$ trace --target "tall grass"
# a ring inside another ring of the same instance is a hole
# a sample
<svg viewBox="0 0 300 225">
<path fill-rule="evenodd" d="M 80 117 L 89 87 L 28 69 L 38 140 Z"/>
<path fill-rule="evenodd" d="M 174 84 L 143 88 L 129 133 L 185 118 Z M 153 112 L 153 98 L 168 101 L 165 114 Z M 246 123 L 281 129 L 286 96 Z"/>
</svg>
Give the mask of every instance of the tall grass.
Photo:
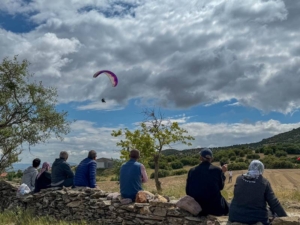
<svg viewBox="0 0 300 225">
<path fill-rule="evenodd" d="M 58 221 L 53 218 L 49 217 L 41 217 L 33 216 L 33 214 L 28 211 L 18 210 L 16 211 L 7 211 L 0 213 L 0 224 L 3 225 L 54 225 L 52 224 L 59 225 L 86 225 L 91 223 L 83 222 L 76 223 L 74 222 Z"/>
</svg>

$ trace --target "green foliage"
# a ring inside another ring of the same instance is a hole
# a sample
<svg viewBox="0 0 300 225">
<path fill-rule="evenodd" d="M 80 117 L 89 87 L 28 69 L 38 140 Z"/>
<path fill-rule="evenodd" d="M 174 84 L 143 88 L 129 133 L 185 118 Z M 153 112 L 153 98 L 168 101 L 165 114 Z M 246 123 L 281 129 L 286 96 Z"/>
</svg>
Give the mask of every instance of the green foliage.
<svg viewBox="0 0 300 225">
<path fill-rule="evenodd" d="M 260 159 L 260 155 L 256 154 L 249 154 L 245 157 L 248 159 Z"/>
<path fill-rule="evenodd" d="M 117 159 L 112 159 L 113 161 L 113 167 L 112 171 L 113 169 L 113 174 L 115 175 L 114 179 L 117 181 L 119 180 L 120 176 L 120 171 L 122 164 L 126 161 Z"/>
<path fill-rule="evenodd" d="M 171 163 L 172 170 L 173 169 L 179 169 L 183 168 L 183 164 L 178 160 Z"/>
<path fill-rule="evenodd" d="M 247 169 L 249 165 L 244 162 L 234 162 L 236 163 L 232 163 L 228 165 L 228 170 L 242 170 Z"/>
<path fill-rule="evenodd" d="M 32 81 L 33 76 L 29 74 L 28 69 L 29 63 L 25 60 L 19 63 L 16 56 L 13 60 L 5 58 L 0 65 L 0 149 L 2 150 L 0 154 L 0 173 L 13 163 L 18 161 L 18 157 L 22 150 L 22 144 L 26 143 L 30 146 L 48 140 L 53 133 L 57 138 L 62 139 L 62 135 L 69 133 L 69 122 L 66 120 L 67 116 L 66 112 L 56 112 L 57 92 L 55 88 L 43 86 L 42 82 L 38 82 Z"/>
<path fill-rule="evenodd" d="M 274 153 L 272 148 L 265 148 L 264 151 L 264 155 L 273 155 Z"/>
<path fill-rule="evenodd" d="M 161 178 L 166 177 L 171 175 L 171 172 L 168 170 L 159 170 L 158 173 L 158 177 Z M 151 173 L 150 178 L 150 179 L 154 179 L 154 174 L 156 173 Z"/>
<path fill-rule="evenodd" d="M 284 151 L 281 150 L 277 151 L 276 150 L 275 156 L 278 157 L 282 157 L 282 156 L 286 157 L 287 155 L 288 154 Z"/>
<path fill-rule="evenodd" d="M 230 159 L 230 161 L 235 161 L 236 160 L 236 156 L 231 156 Z"/>
<path fill-rule="evenodd" d="M 261 160 L 264 163 L 265 167 L 265 168 L 272 169 L 280 169 L 295 168 L 295 165 L 293 159 L 289 159 L 285 157 L 279 158 L 278 158 L 274 156 L 266 156 L 265 158 Z"/>
<path fill-rule="evenodd" d="M 152 156 L 156 166 L 155 169 L 155 180 L 157 191 L 161 192 L 161 184 L 158 179 L 159 178 L 158 171 L 158 167 L 161 156 L 162 149 L 166 146 L 169 146 L 170 144 L 179 142 L 187 145 L 191 145 L 190 141 L 195 139 L 191 136 L 186 134 L 189 133 L 184 129 L 180 128 L 178 122 L 164 121 L 162 114 L 158 113 L 158 114 L 153 110 L 145 110 L 143 114 L 147 117 L 147 121 L 140 123 L 140 128 L 134 131 L 130 131 L 130 130 L 126 128 L 123 130 L 113 131 L 111 134 L 112 136 L 117 137 L 125 135 L 124 140 L 117 142 L 117 146 L 119 146 L 122 148 L 121 153 L 121 158 L 128 159 L 129 155 L 129 151 L 132 149 L 138 149 L 141 154 L 141 161 L 146 160 Z"/>
<path fill-rule="evenodd" d="M 182 175 L 188 173 L 188 171 L 184 169 L 179 169 L 181 170 L 176 170 L 172 172 L 172 174 L 173 176 L 178 175 Z"/>
</svg>

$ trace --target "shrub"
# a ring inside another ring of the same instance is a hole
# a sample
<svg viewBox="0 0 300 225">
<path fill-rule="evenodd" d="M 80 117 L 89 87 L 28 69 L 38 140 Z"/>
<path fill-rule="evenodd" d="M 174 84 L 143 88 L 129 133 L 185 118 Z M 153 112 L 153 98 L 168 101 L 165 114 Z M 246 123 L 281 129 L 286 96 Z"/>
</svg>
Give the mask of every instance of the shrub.
<svg viewBox="0 0 300 225">
<path fill-rule="evenodd" d="M 230 161 L 235 161 L 236 160 L 236 156 L 232 156 L 231 158 L 230 156 Z"/>
<path fill-rule="evenodd" d="M 173 171 L 172 174 L 173 175 L 180 175 L 188 173 L 188 171 L 184 169 L 180 169 L 180 170 Z"/>
<path fill-rule="evenodd" d="M 228 165 L 228 170 L 241 170 L 249 168 L 247 167 L 249 166 L 245 163 L 243 162 L 236 162 Z"/>
<path fill-rule="evenodd" d="M 244 151 L 240 151 L 239 155 L 240 157 L 244 157 L 245 156 L 245 152 Z"/>
<path fill-rule="evenodd" d="M 286 158 L 287 154 L 285 151 L 279 151 L 281 150 L 277 151 L 276 151 L 275 155 L 276 157 L 280 157 L 285 156 Z"/>
<path fill-rule="evenodd" d="M 260 155 L 256 154 L 248 154 L 246 158 L 249 159 L 260 159 Z"/>
<path fill-rule="evenodd" d="M 159 170 L 158 173 L 158 178 L 162 178 L 165 177 L 170 176 L 170 171 L 166 170 Z M 154 173 L 155 172 L 151 173 L 150 178 L 150 179 L 154 179 Z"/>
<path fill-rule="evenodd" d="M 242 158 L 238 158 L 237 157 L 236 162 L 244 162 L 244 159 Z"/>
<path fill-rule="evenodd" d="M 171 163 L 172 170 L 173 169 L 178 169 L 183 168 L 183 164 L 179 161 L 178 160 Z"/>
</svg>

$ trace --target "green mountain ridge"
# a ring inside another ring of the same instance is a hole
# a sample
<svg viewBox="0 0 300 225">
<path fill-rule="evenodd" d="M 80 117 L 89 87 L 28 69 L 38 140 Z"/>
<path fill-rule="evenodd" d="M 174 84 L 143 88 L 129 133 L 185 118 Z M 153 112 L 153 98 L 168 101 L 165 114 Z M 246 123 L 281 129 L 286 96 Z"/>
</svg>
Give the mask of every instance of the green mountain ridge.
<svg viewBox="0 0 300 225">
<path fill-rule="evenodd" d="M 247 149 L 252 148 L 254 149 L 268 145 L 293 145 L 300 144 L 300 127 L 295 129 L 294 129 L 287 132 L 281 133 L 273 136 L 269 138 L 262 139 L 261 141 L 252 143 L 239 144 L 235 145 L 221 147 L 209 148 L 215 151 L 229 149 Z M 193 155 L 198 153 L 202 149 L 200 148 L 194 148 L 190 149 L 179 150 L 175 149 L 167 149 L 162 151 L 162 154 L 166 156 L 171 155 Z"/>
</svg>

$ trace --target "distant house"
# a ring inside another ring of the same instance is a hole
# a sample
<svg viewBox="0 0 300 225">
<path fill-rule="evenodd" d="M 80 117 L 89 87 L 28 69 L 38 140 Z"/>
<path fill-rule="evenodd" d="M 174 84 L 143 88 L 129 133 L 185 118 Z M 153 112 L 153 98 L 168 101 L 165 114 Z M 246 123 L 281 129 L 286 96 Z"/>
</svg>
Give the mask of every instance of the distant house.
<svg viewBox="0 0 300 225">
<path fill-rule="evenodd" d="M 100 168 L 106 169 L 108 168 L 112 168 L 113 166 L 113 161 L 112 159 L 104 158 L 100 158 L 96 160 L 97 164 L 97 169 Z"/>
</svg>

